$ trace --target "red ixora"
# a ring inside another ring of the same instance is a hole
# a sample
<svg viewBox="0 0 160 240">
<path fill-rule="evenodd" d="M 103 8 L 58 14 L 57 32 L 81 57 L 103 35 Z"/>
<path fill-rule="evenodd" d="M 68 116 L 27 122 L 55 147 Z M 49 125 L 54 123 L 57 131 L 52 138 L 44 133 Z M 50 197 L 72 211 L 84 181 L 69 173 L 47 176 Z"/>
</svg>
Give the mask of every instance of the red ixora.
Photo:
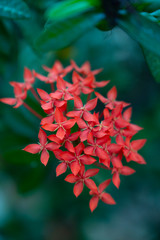
<svg viewBox="0 0 160 240">
<path fill-rule="evenodd" d="M 136 171 L 129 167 L 130 161 L 140 164 L 146 164 L 144 159 L 138 152 L 144 145 L 147 139 L 141 139 L 135 140 L 135 136 L 142 128 L 132 123 L 131 120 L 132 109 L 127 102 L 117 100 L 117 90 L 115 86 L 110 89 L 104 98 L 95 88 L 106 87 L 110 81 L 106 80 L 101 81 L 97 81 L 97 75 L 103 69 L 92 70 L 89 62 L 87 61 L 79 67 L 72 59 L 69 66 L 63 67 L 60 61 L 57 61 L 50 67 L 43 65 L 43 69 L 48 73 L 44 76 L 26 67 L 24 69 L 24 82 L 18 83 L 13 81 L 9 83 L 14 89 L 14 98 L 2 98 L 0 101 L 16 108 L 23 106 L 27 108 L 30 112 L 40 119 L 40 127 L 38 135 L 39 144 L 30 144 L 22 150 L 33 154 L 40 153 L 40 160 L 46 166 L 50 157 L 49 150 L 53 153 L 58 162 L 56 169 L 56 177 L 70 171 L 65 178 L 65 182 L 74 183 L 73 192 L 76 197 L 80 196 L 85 186 L 89 191 L 89 193 L 92 197 L 89 204 L 91 212 L 95 210 L 100 200 L 107 204 L 114 205 L 115 201 L 110 194 L 104 191 L 107 186 L 111 183 L 116 189 L 120 189 L 120 176 L 123 175 L 127 176 L 132 174 Z M 27 103 L 28 99 L 27 97 L 31 92 L 39 104 L 39 109 L 45 113 L 42 116 L 30 106 Z M 38 79 L 44 84 L 50 85 L 51 90 L 49 92 L 43 89 L 34 89 L 34 84 Z M 101 174 L 101 169 L 106 172 L 110 179 L 103 178 Z M 102 110 L 97 104 L 99 100 L 105 105 Z M 98 188 L 95 182 L 99 182 Z M 45 133 L 49 130 L 49 134 Z"/>
<path fill-rule="evenodd" d="M 47 134 L 41 129 L 40 128 L 38 136 L 39 140 L 39 143 L 37 144 L 30 144 L 23 149 L 23 150 L 33 154 L 40 153 L 41 151 L 41 162 L 46 166 L 48 162 L 49 158 L 49 154 L 48 151 L 52 151 L 52 152 L 60 147 L 60 145 L 56 143 L 50 142 L 52 143 L 48 143 L 47 140 Z"/>
</svg>

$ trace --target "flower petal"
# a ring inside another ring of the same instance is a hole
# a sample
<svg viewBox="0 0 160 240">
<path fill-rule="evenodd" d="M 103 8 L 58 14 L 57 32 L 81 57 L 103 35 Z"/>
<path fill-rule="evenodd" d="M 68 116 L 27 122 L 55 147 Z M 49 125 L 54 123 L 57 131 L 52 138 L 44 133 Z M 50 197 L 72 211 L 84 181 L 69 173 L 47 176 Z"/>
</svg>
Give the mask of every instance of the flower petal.
<svg viewBox="0 0 160 240">
<path fill-rule="evenodd" d="M 49 154 L 47 150 L 45 149 L 43 149 L 41 154 L 41 158 L 40 158 L 42 163 L 46 166 L 48 162 L 49 158 Z"/>
<path fill-rule="evenodd" d="M 110 91 L 108 91 L 107 96 L 110 100 L 115 100 L 117 97 L 117 90 L 115 86 L 113 88 L 112 87 Z"/>
<path fill-rule="evenodd" d="M 85 109 L 89 111 L 93 110 L 96 106 L 97 104 L 97 98 L 93 99 L 87 102 L 85 106 Z"/>
<path fill-rule="evenodd" d="M 97 190 L 97 187 L 95 183 L 92 179 L 85 179 L 84 182 L 85 184 L 89 189 L 95 191 L 93 190 Z"/>
<path fill-rule="evenodd" d="M 47 101 L 51 100 L 51 98 L 47 92 L 41 89 L 37 88 L 37 91 L 39 95 L 42 100 Z"/>
<path fill-rule="evenodd" d="M 23 150 L 30 153 L 35 154 L 39 152 L 40 152 L 41 148 L 39 144 L 30 144 L 23 149 Z"/>
<path fill-rule="evenodd" d="M 74 183 L 78 181 L 79 178 L 73 174 L 69 174 L 69 176 L 68 174 L 64 180 L 70 183 Z"/>
<path fill-rule="evenodd" d="M 69 119 L 68 121 L 63 124 L 63 126 L 65 129 L 69 129 L 73 127 L 75 125 L 76 121 L 75 119 Z"/>
<path fill-rule="evenodd" d="M 103 193 L 101 199 L 104 203 L 112 205 L 116 204 L 115 200 L 113 199 L 111 195 L 107 193 Z"/>
<path fill-rule="evenodd" d="M 59 147 L 62 145 L 52 142 L 50 144 L 49 142 L 46 146 L 46 149 L 50 151 L 53 151 L 59 149 Z"/>
<path fill-rule="evenodd" d="M 75 196 L 78 197 L 80 195 L 83 190 L 83 183 L 84 182 L 80 181 L 76 183 L 75 184 L 73 190 Z"/>
<path fill-rule="evenodd" d="M 85 145 L 83 143 L 79 143 L 75 148 L 75 152 L 77 156 L 81 155 L 82 151 L 83 152 Z"/>
<path fill-rule="evenodd" d="M 66 172 L 67 168 L 67 164 L 64 162 L 63 162 L 59 164 L 56 169 L 56 176 L 58 176 Z"/>
<path fill-rule="evenodd" d="M 119 173 L 116 171 L 113 175 L 112 180 L 114 185 L 119 189 L 120 184 L 120 180 Z"/>
<path fill-rule="evenodd" d="M 57 132 L 56 135 L 58 138 L 62 140 L 62 138 L 63 140 L 66 133 L 66 131 L 61 127 L 60 127 Z"/>
<path fill-rule="evenodd" d="M 80 165 L 78 161 L 75 161 L 71 163 L 70 166 L 72 173 L 76 176 L 80 170 Z"/>
<path fill-rule="evenodd" d="M 135 140 L 131 142 L 131 145 L 133 149 L 138 150 L 142 148 L 146 142 L 146 139 L 138 139 L 140 140 Z"/>
<path fill-rule="evenodd" d="M 80 158 L 80 159 L 83 164 L 90 165 L 94 163 L 95 162 L 97 161 L 93 158 L 87 155 L 82 155 Z"/>
<path fill-rule="evenodd" d="M 45 131 L 44 131 L 40 128 L 38 136 L 39 141 L 42 146 L 44 146 L 46 144 L 47 140 L 47 135 Z"/>
<path fill-rule="evenodd" d="M 136 172 L 135 170 L 129 167 L 125 166 L 120 170 L 120 174 L 123 175 L 127 175 L 125 176 L 130 175 Z"/>
<path fill-rule="evenodd" d="M 104 189 L 107 188 L 111 181 L 111 179 L 108 179 L 106 180 L 99 185 L 99 191 L 102 192 L 103 192 Z"/>
<path fill-rule="evenodd" d="M 92 212 L 97 208 L 99 200 L 98 196 L 93 196 L 90 200 L 89 205 L 91 212 Z"/>
<path fill-rule="evenodd" d="M 85 178 L 90 177 L 92 177 L 96 175 L 97 173 L 98 175 L 99 169 L 90 169 L 86 171 L 85 174 Z"/>
<path fill-rule="evenodd" d="M 2 102 L 9 105 L 15 105 L 17 100 L 14 98 L 2 98 L 1 97 L 0 102 Z"/>
</svg>

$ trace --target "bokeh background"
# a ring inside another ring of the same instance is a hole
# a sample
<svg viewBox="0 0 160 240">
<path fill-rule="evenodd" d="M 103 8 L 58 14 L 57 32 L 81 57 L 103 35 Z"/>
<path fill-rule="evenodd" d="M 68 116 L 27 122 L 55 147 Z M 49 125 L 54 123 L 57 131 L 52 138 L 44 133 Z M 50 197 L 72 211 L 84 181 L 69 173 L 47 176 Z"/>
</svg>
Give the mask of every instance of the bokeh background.
<svg viewBox="0 0 160 240">
<path fill-rule="evenodd" d="M 35 28 L 42 28 L 44 21 L 42 14 L 45 8 L 44 1 L 39 1 L 38 7 L 31 4 L 37 26 L 27 23 L 28 20 L 20 20 L 14 21 L 0 18 L 0 97 L 12 97 L 13 93 L 8 81 L 22 81 L 24 66 L 43 73 L 42 64 L 52 66 L 55 60 L 59 59 L 66 67 L 73 58 L 79 66 L 87 60 L 91 63 L 92 69 L 103 68 L 103 72 L 97 76 L 97 80 L 111 80 L 110 84 L 99 91 L 104 95 L 112 86 L 116 85 L 118 92 L 118 100 L 123 100 L 131 103 L 133 108 L 132 122 L 145 128 L 134 138 L 147 138 L 147 143 L 140 152 L 147 161 L 147 165 L 137 165 L 132 163 L 129 165 L 136 170 L 136 174 L 128 177 L 121 176 L 122 182 L 119 191 L 111 184 L 109 191 L 118 203 L 114 206 L 105 205 L 101 202 L 95 212 L 91 213 L 88 206 L 90 198 L 86 189 L 77 199 L 72 193 L 73 185 L 64 181 L 64 175 L 56 178 L 55 169 L 58 161 L 52 156 L 46 168 L 41 163 L 38 155 L 34 156 L 21 151 L 27 144 L 37 142 L 37 134 L 39 127 L 39 121 L 22 107 L 15 109 L 1 103 L 0 108 L 0 240 L 74 240 L 160 240 L 160 234 L 160 85 L 154 80 L 147 66 L 141 49 L 137 43 L 130 38 L 127 34 L 117 27 L 106 33 L 94 28 L 67 48 L 57 51 L 52 51 L 42 54 L 36 52 L 31 43 L 31 39 L 37 38 Z M 30 94 L 26 100 L 40 111 L 41 111 Z M 35 88 L 44 86 L 41 82 L 36 82 Z M 98 175 L 97 180 L 102 180 L 106 173 L 102 176 Z"/>
</svg>

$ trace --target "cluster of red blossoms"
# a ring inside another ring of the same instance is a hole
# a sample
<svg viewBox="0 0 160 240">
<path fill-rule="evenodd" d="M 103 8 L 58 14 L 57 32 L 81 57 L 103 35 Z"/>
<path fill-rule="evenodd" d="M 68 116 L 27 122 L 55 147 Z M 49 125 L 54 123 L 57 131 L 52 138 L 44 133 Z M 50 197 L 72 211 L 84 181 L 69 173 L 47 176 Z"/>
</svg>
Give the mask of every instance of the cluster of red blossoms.
<svg viewBox="0 0 160 240">
<path fill-rule="evenodd" d="M 125 165 L 125 161 L 121 159 L 125 157 L 127 163 L 133 161 L 142 164 L 147 163 L 137 151 L 142 148 L 146 141 L 145 139 L 135 140 L 131 140 L 134 135 L 142 128 L 134 124 L 130 123 L 132 109 L 129 104 L 122 101 L 117 101 L 117 92 L 116 87 L 111 88 L 106 97 L 95 91 L 95 89 L 106 86 L 110 81 L 105 81 L 97 82 L 95 75 L 102 71 L 101 69 L 92 71 L 89 62 L 86 62 L 79 68 L 73 60 L 68 67 L 64 68 L 60 62 L 56 61 L 52 68 L 42 66 L 47 73 L 46 77 L 25 67 L 24 74 L 24 83 L 10 82 L 14 89 L 15 98 L 6 98 L 0 99 L 1 102 L 12 105 L 16 108 L 22 105 L 34 114 L 41 119 L 39 132 L 38 136 L 39 144 L 31 144 L 25 147 L 24 150 L 33 154 L 41 153 L 40 159 L 45 166 L 49 159 L 49 151 L 53 152 L 59 162 L 56 171 L 56 175 L 58 176 L 64 173 L 69 169 L 72 170 L 70 174 L 66 176 L 65 181 L 75 184 L 73 190 L 76 197 L 80 195 L 83 189 L 84 185 L 89 189 L 89 193 L 92 197 L 90 201 L 89 206 L 92 212 L 97 207 L 99 199 L 108 204 L 115 204 L 114 200 L 108 192 L 107 194 L 104 190 L 112 181 L 117 189 L 120 185 L 120 175 L 131 175 L 136 171 Z M 29 89 L 39 102 L 46 115 L 44 118 L 36 112 L 24 102 L 27 96 Z M 107 179 L 98 186 L 95 183 L 91 178 L 98 174 L 100 167 L 110 171 L 111 175 L 111 179 Z M 51 94 L 41 89 L 37 89 L 38 95 L 33 87 L 36 78 L 45 83 L 51 85 Z M 97 105 L 98 100 L 104 104 L 104 109 L 101 113 L 93 111 Z M 72 84 L 64 80 L 65 76 L 72 71 Z M 74 108 L 69 111 L 68 106 L 69 101 L 74 101 Z M 86 170 L 86 165 L 92 165 L 91 169 Z M 87 100 L 85 104 L 82 101 L 85 95 Z M 48 136 L 44 130 L 49 131 Z M 94 95 L 93 99 L 90 98 Z"/>
</svg>

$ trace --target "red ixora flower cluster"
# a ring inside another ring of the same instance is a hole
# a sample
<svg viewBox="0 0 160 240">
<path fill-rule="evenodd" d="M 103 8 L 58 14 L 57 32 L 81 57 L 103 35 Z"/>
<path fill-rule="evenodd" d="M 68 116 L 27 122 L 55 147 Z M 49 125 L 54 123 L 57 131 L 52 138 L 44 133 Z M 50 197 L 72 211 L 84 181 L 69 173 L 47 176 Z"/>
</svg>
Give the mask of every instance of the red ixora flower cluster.
<svg viewBox="0 0 160 240">
<path fill-rule="evenodd" d="M 110 81 L 105 81 L 97 82 L 95 76 L 103 70 L 100 69 L 92 71 L 89 62 L 85 62 L 80 68 L 72 59 L 70 66 L 64 68 L 60 62 L 56 61 L 52 68 L 42 66 L 47 73 L 47 77 L 26 68 L 24 70 L 24 83 L 10 82 L 14 89 L 15 98 L 2 98 L 0 101 L 7 104 L 12 105 L 16 108 L 23 105 L 34 114 L 41 119 L 39 132 L 38 136 L 39 140 L 39 144 L 31 144 L 25 147 L 24 150 L 33 154 L 40 153 L 41 162 L 46 165 L 49 159 L 49 151 L 53 152 L 55 156 L 59 161 L 56 170 L 56 175 L 58 176 L 64 173 L 69 169 L 72 170 L 70 174 L 66 176 L 65 181 L 75 184 L 73 190 L 76 197 L 80 195 L 83 189 L 84 185 L 89 189 L 89 193 L 92 197 L 90 201 L 89 206 L 92 212 L 97 206 L 100 199 L 107 204 L 115 204 L 114 200 L 109 193 L 104 192 L 106 187 L 110 184 L 111 180 L 117 189 L 120 185 L 120 175 L 131 175 L 136 171 L 125 165 L 125 162 L 133 161 L 142 164 L 147 163 L 137 151 L 142 148 L 146 141 L 145 139 L 135 140 L 131 138 L 142 128 L 134 124 L 130 123 L 132 109 L 129 104 L 122 101 L 117 101 L 117 91 L 115 86 L 109 90 L 106 97 L 95 91 L 96 88 L 105 87 Z M 39 102 L 46 115 L 45 117 L 42 117 L 24 102 L 27 96 L 29 89 Z M 112 179 L 107 179 L 98 186 L 95 183 L 91 178 L 97 174 L 102 167 L 110 172 Z M 33 87 L 36 78 L 45 83 L 51 85 L 51 94 L 41 89 L 37 89 L 38 95 Z M 98 100 L 104 104 L 104 109 L 101 113 L 94 111 L 97 105 Z M 65 76 L 72 71 L 72 82 L 70 83 L 64 80 Z M 74 100 L 74 109 L 68 109 L 68 103 Z M 85 105 L 82 101 L 82 97 L 83 99 L 87 95 Z M 93 166 L 88 170 L 88 165 Z M 126 160 L 122 161 L 123 156 Z M 49 132 L 48 136 L 45 131 Z M 93 100 L 90 96 L 94 96 Z"/>
</svg>

